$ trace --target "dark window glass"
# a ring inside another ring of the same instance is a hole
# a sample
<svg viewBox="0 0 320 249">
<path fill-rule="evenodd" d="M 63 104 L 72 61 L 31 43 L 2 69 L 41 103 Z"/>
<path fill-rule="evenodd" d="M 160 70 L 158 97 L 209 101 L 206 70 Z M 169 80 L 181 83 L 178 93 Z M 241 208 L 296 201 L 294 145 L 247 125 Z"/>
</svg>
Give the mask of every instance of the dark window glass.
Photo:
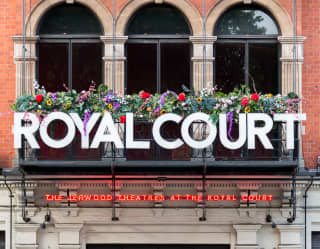
<svg viewBox="0 0 320 249">
<path fill-rule="evenodd" d="M 161 53 L 161 82 L 160 93 L 164 92 L 167 90 L 171 90 L 177 92 L 177 93 L 182 92 L 182 85 L 189 87 L 190 83 L 190 49 L 189 44 L 183 43 L 185 44 L 169 43 L 160 43 Z"/>
<path fill-rule="evenodd" d="M 68 43 L 39 43 L 39 84 L 45 86 L 46 90 L 51 92 L 64 90 L 63 85 L 64 84 L 68 85 Z"/>
<path fill-rule="evenodd" d="M 0 231 L 0 249 L 5 249 L 6 248 L 5 243 L 5 231 Z"/>
<path fill-rule="evenodd" d="M 54 7 L 48 11 L 42 19 L 40 24 L 39 33 L 41 35 L 49 34 L 54 35 L 63 34 L 61 35 L 78 34 L 103 34 L 101 25 L 99 21 L 92 11 L 84 6 L 77 4 L 68 5 L 70 4 L 64 4 Z"/>
<path fill-rule="evenodd" d="M 68 40 L 64 40 L 68 43 L 39 43 L 39 84 L 45 86 L 46 90 L 52 92 L 64 90 L 63 84 L 78 91 L 84 90 L 88 89 L 92 81 L 96 82 L 99 85 L 102 81 L 102 48 L 101 43 L 74 43 Z"/>
<path fill-rule="evenodd" d="M 146 6 L 139 9 L 129 22 L 126 33 L 127 35 L 148 34 L 190 34 L 189 26 L 183 14 L 177 9 L 169 5 L 163 4 L 162 5 L 156 4 L 151 4 Z"/>
<path fill-rule="evenodd" d="M 226 93 L 233 91 L 234 88 L 238 88 L 245 83 L 245 44 L 227 43 L 216 43 L 216 58 L 215 56 L 216 69 L 215 76 L 216 74 L 216 80 L 215 82 L 217 87 Z"/>
<path fill-rule="evenodd" d="M 254 89 L 252 84 L 256 84 L 255 85 L 257 92 L 268 93 L 272 93 L 274 94 L 279 93 L 278 80 L 278 63 L 277 44 L 263 44 L 257 43 L 259 44 L 249 44 L 249 85 L 251 89 Z"/>
<path fill-rule="evenodd" d="M 101 43 L 72 43 L 72 88 L 78 91 L 87 90 L 89 87 L 92 81 L 96 82 L 98 84 L 102 83 L 102 58 L 101 60 L 102 50 Z"/>
<path fill-rule="evenodd" d="M 127 44 L 127 94 L 137 93 L 142 90 L 144 90 L 153 93 L 157 91 L 157 44 Z"/>
<path fill-rule="evenodd" d="M 312 249 L 320 249 L 320 232 L 312 232 Z"/>
<path fill-rule="evenodd" d="M 217 35 L 275 35 L 279 34 L 278 27 L 276 23 L 272 17 L 267 12 L 255 7 L 245 6 L 239 6 L 225 12 L 219 19 L 216 25 L 214 34 Z"/>
</svg>

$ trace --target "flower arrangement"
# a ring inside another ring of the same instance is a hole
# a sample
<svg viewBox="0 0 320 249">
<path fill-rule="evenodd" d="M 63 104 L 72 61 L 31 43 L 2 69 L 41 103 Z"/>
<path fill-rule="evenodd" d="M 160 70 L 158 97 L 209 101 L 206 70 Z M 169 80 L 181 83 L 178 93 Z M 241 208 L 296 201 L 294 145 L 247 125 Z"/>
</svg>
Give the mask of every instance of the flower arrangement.
<svg viewBox="0 0 320 249">
<path fill-rule="evenodd" d="M 50 93 L 43 88 L 36 88 L 36 95 L 24 95 L 18 98 L 15 104 L 11 106 L 12 110 L 18 112 L 28 112 L 35 113 L 41 119 L 52 112 L 78 113 L 80 117 L 84 119 L 84 122 L 88 122 L 91 113 L 96 112 L 101 112 L 102 116 L 105 112 L 111 113 L 114 119 L 124 124 L 126 112 L 132 112 L 136 119 L 152 121 L 164 113 L 174 113 L 184 116 L 196 112 L 203 112 L 210 115 L 213 122 L 217 122 L 221 113 L 232 115 L 236 122 L 239 113 L 266 113 L 270 114 L 281 113 L 297 113 L 300 101 L 297 95 L 291 92 L 288 96 L 265 94 L 251 93 L 250 89 L 243 86 L 239 89 L 234 89 L 234 91 L 227 94 L 220 92 L 215 89 L 205 89 L 198 91 L 191 90 L 183 86 L 183 92 L 178 94 L 172 91 L 168 91 L 162 94 L 151 94 L 145 91 L 130 95 L 123 95 L 115 93 L 102 84 L 97 87 L 93 82 L 88 90 L 78 93 L 74 90 L 65 87 L 65 91 Z"/>
</svg>

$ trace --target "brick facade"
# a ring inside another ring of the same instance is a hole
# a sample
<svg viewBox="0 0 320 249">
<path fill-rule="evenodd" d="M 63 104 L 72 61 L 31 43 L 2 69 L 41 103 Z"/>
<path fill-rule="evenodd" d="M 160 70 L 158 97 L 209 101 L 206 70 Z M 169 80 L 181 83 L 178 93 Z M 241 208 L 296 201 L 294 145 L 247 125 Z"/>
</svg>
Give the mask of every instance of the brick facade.
<svg viewBox="0 0 320 249">
<path fill-rule="evenodd" d="M 305 159 L 306 166 L 311 169 L 317 168 L 317 159 L 320 154 L 320 133 L 319 128 L 320 116 L 317 111 L 320 110 L 320 54 L 319 50 L 320 38 L 320 0 L 297 0 L 297 25 L 298 35 L 306 37 L 304 48 L 304 61 L 302 73 L 303 112 L 307 113 L 307 121 L 305 122 L 306 132 L 303 138 L 303 155 Z M 1 137 L 0 142 L 0 165 L 3 167 L 12 167 L 14 158 L 16 153 L 13 147 L 13 139 L 11 132 L 13 121 L 12 119 L 13 115 L 5 112 L 10 112 L 9 105 L 15 102 L 16 96 L 16 69 L 13 58 L 14 52 L 14 44 L 11 36 L 22 35 L 22 6 L 20 0 L 0 0 L 0 42 L 1 46 L 0 55 L 0 79 L 2 83 L 0 93 L 0 110 L 1 114 L 0 125 L 0 133 Z M 263 0 L 266 2 L 271 1 L 277 4 L 292 16 L 292 0 Z M 38 0 L 26 0 L 26 9 L 27 15 L 35 8 L 40 1 Z M 183 0 L 194 7 L 202 14 L 202 0 Z M 207 0 L 207 4 L 208 12 L 225 0 Z M 127 4 L 128 0 L 117 0 L 117 16 Z M 96 0 L 102 3 L 112 12 L 112 0 Z M 42 2 L 51 0 L 42 0 Z M 260 2 L 254 0 L 251 2 Z"/>
</svg>

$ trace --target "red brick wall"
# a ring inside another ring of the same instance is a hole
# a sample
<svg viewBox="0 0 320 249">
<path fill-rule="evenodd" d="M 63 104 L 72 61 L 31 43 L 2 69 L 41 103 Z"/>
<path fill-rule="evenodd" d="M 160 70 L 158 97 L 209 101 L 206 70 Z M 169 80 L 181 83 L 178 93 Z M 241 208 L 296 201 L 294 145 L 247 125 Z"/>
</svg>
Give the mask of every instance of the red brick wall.
<svg viewBox="0 0 320 249">
<path fill-rule="evenodd" d="M 0 45 L 1 43 L 0 52 L 0 80 L 1 84 L 0 91 L 0 159 L 0 166 L 5 167 L 11 167 L 13 157 L 15 152 L 13 149 L 13 137 L 11 136 L 12 118 L 12 114 L 3 114 L 9 111 L 9 104 L 15 103 L 15 66 L 13 62 L 13 43 L 11 36 L 21 33 L 21 1 L 3 0 L 0 3 Z"/>
<path fill-rule="evenodd" d="M 303 80 L 302 79 L 303 93 L 303 111 L 307 113 L 307 121 L 305 122 L 306 128 L 306 134 L 303 138 L 304 152 L 304 156 L 309 167 L 312 168 L 316 168 L 317 162 L 317 158 L 320 154 L 320 117 L 319 113 L 320 107 L 320 37 L 320 17 L 319 13 L 320 9 L 320 0 L 309 0 L 307 1 L 303 1 L 302 6 L 302 34 L 307 38 L 305 42 L 304 51 Z"/>
<path fill-rule="evenodd" d="M 317 113 L 320 107 L 320 54 L 319 50 L 320 42 L 320 0 L 297 0 L 297 13 L 298 21 L 297 26 L 298 34 L 308 37 L 305 43 L 305 61 L 303 67 L 303 97 L 304 101 L 303 110 L 307 113 L 306 134 L 303 139 L 304 156 L 306 160 L 306 165 L 310 168 L 316 168 L 317 155 L 320 155 L 320 134 L 319 127 L 320 115 Z M 15 66 L 13 62 L 13 42 L 11 37 L 15 35 L 21 35 L 22 11 L 21 0 L 0 0 L 0 42 L 1 46 L 0 53 L 0 78 L 1 82 L 0 95 L 0 113 L 0 166 L 5 167 L 11 167 L 15 152 L 13 148 L 13 139 L 11 134 L 12 120 L 12 115 L 3 113 L 9 111 L 9 104 L 15 102 Z M 292 0 L 278 0 L 291 16 L 292 14 Z M 40 0 L 26 0 L 27 15 Z M 202 14 L 202 0 L 189 0 L 198 10 Z M 117 0 L 117 13 L 127 2 L 127 0 Z M 214 6 L 216 2 L 224 0 L 206 0 L 208 9 Z M 112 12 L 112 1 L 106 0 L 101 0 Z"/>
</svg>

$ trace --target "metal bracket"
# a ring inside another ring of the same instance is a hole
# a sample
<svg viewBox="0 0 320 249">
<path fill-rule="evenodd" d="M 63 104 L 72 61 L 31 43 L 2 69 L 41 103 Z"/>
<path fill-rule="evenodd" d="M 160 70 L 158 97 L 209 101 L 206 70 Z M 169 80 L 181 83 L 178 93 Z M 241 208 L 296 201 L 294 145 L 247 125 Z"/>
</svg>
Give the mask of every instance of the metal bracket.
<svg viewBox="0 0 320 249">
<path fill-rule="evenodd" d="M 114 170 L 115 166 L 114 164 L 111 165 L 112 179 L 112 221 L 119 221 L 119 217 L 116 216 L 116 178 Z"/>
<path fill-rule="evenodd" d="M 289 223 L 293 223 L 295 221 L 296 217 L 296 170 L 295 170 L 292 177 L 292 185 L 291 194 L 290 203 L 290 207 L 292 207 L 292 212 L 290 217 L 288 217 L 287 222 Z"/>
<path fill-rule="evenodd" d="M 199 221 L 204 221 L 208 220 L 206 218 L 206 175 L 207 167 L 205 163 L 203 166 L 202 184 L 202 195 L 203 201 L 202 199 L 203 203 L 202 210 L 202 215 L 199 219 Z"/>
</svg>

